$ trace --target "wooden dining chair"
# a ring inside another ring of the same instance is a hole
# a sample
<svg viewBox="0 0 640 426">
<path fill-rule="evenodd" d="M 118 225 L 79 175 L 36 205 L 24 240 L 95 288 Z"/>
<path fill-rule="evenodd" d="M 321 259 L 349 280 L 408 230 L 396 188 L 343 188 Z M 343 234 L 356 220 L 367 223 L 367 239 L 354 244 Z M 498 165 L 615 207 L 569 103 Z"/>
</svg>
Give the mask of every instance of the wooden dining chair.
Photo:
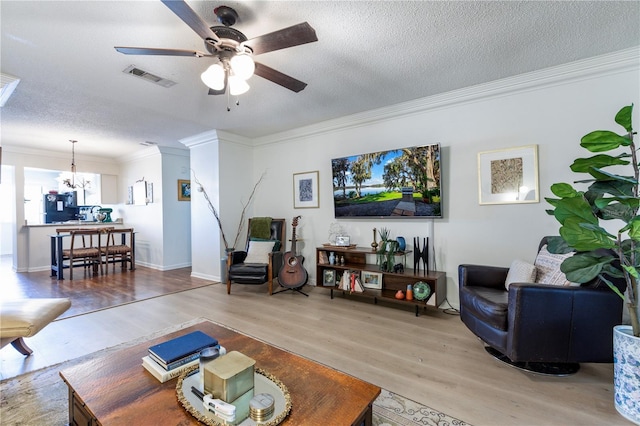
<svg viewBox="0 0 640 426">
<path fill-rule="evenodd" d="M 63 259 L 68 259 L 69 273 L 69 278 L 73 280 L 73 270 L 75 266 L 82 266 L 86 269 L 91 266 L 94 275 L 98 275 L 98 267 L 102 273 L 101 251 L 100 246 L 99 229 L 69 229 L 71 237 L 70 247 L 63 250 Z"/>
<path fill-rule="evenodd" d="M 105 274 L 108 274 L 109 264 L 112 263 L 115 271 L 115 263 L 120 261 L 122 269 L 125 269 L 127 262 L 129 262 L 131 270 L 135 269 L 134 236 L 134 228 L 124 228 L 122 229 L 111 229 L 107 231 L 106 245 L 101 248 L 101 255 L 104 256 L 106 265 Z"/>
</svg>

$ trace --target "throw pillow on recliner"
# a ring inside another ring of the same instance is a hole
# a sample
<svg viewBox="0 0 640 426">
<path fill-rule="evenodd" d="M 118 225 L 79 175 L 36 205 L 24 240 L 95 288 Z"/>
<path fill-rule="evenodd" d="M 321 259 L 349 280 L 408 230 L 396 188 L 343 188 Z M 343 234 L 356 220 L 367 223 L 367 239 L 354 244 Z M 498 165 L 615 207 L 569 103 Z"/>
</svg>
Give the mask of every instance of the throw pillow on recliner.
<svg viewBox="0 0 640 426">
<path fill-rule="evenodd" d="M 536 278 L 537 272 L 536 266 L 524 261 L 520 260 L 514 260 L 511 265 L 508 272 L 505 282 L 505 287 L 508 291 L 511 283 L 518 282 L 531 283 L 535 282 Z"/>
<path fill-rule="evenodd" d="M 261 263 L 265 264 L 269 262 L 269 253 L 271 253 L 275 244 L 275 241 L 250 241 L 249 246 L 246 257 L 243 263 Z"/>
</svg>

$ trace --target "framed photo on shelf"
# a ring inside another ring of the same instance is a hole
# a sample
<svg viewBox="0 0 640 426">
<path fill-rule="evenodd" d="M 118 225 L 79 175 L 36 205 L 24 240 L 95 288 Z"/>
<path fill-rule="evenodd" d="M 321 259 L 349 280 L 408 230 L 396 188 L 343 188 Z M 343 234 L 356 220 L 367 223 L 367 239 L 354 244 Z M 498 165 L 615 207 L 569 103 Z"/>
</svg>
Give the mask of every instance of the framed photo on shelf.
<svg viewBox="0 0 640 426">
<path fill-rule="evenodd" d="M 520 147 L 481 152 L 478 155 L 479 205 L 523 203 L 539 203 L 537 144 Z"/>
<path fill-rule="evenodd" d="M 377 289 L 382 289 L 383 274 L 382 273 L 366 271 L 363 270 L 361 273 L 361 281 L 364 288 Z"/>
<path fill-rule="evenodd" d="M 319 208 L 319 185 L 318 181 L 319 171 L 311 171 L 313 172 L 295 173 L 293 176 L 293 184 L 294 208 Z"/>
<path fill-rule="evenodd" d="M 322 285 L 325 286 L 335 286 L 336 282 L 336 271 L 332 269 L 325 269 L 323 272 L 323 278 Z"/>
<path fill-rule="evenodd" d="M 179 179 L 178 182 L 178 201 L 190 201 L 191 197 L 191 193 L 190 180 L 185 180 Z"/>
</svg>

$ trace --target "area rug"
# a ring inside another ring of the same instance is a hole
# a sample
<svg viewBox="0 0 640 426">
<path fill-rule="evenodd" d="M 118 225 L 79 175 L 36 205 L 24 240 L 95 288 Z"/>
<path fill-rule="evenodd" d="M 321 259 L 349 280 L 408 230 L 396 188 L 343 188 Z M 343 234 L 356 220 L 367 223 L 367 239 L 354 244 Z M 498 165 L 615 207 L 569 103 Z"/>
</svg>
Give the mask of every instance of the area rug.
<svg viewBox="0 0 640 426">
<path fill-rule="evenodd" d="M 56 426 L 68 424 L 68 389 L 59 375 L 59 371 L 108 354 L 133 345 L 139 342 L 148 340 L 188 327 L 204 320 L 200 318 L 175 326 L 164 329 L 147 336 L 81 357 L 6 380 L 0 382 L 0 425 Z M 373 414 L 373 426 L 412 426 L 416 425 L 445 426 L 451 425 L 464 426 L 469 424 L 429 407 L 383 389 L 380 396 L 374 401 Z"/>
</svg>

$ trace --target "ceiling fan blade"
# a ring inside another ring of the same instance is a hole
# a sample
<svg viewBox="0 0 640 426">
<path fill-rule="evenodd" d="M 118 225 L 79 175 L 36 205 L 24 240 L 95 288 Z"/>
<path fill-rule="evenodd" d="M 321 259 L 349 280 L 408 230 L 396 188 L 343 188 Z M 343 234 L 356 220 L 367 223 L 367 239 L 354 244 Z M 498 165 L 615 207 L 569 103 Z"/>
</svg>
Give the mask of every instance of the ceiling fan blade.
<svg viewBox="0 0 640 426">
<path fill-rule="evenodd" d="M 273 82 L 297 93 L 304 89 L 308 85 L 303 82 L 278 71 L 265 65 L 256 62 L 254 74 Z"/>
<path fill-rule="evenodd" d="M 116 46 L 115 49 L 119 52 L 124 54 L 133 55 L 156 55 L 177 56 L 200 57 L 210 57 L 214 55 L 212 55 L 197 51 L 191 50 L 172 49 L 154 48 L 128 47 Z"/>
<path fill-rule="evenodd" d="M 204 40 L 211 39 L 219 43 L 220 39 L 216 35 L 210 28 L 208 24 L 202 20 L 188 4 L 183 0 L 161 0 L 161 1 Z"/>
<path fill-rule="evenodd" d="M 315 30 L 306 22 L 247 40 L 244 44 L 252 49 L 254 55 L 258 55 L 264 53 L 291 47 L 308 43 L 318 41 Z"/>
</svg>

